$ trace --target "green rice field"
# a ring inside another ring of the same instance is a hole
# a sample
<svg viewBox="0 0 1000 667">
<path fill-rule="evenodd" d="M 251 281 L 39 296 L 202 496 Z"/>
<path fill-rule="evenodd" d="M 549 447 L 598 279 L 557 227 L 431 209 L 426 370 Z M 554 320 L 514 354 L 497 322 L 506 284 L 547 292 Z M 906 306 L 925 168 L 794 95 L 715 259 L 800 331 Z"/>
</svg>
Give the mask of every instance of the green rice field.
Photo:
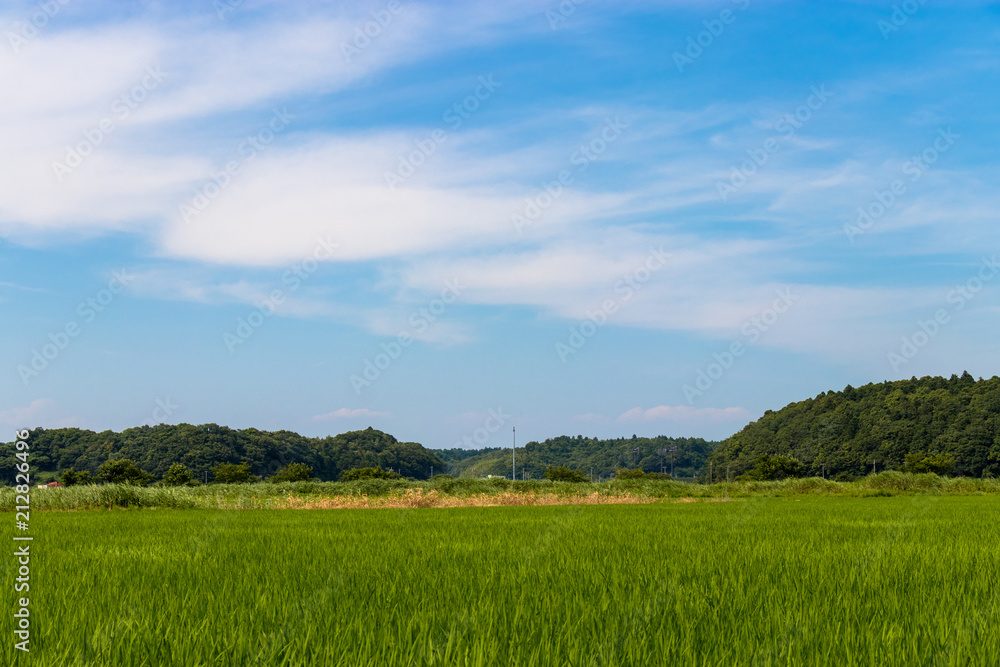
<svg viewBox="0 0 1000 667">
<path fill-rule="evenodd" d="M 1000 574 L 1000 513 L 996 496 L 746 498 L 732 501 L 627 505 L 335 510 L 129 510 L 32 513 L 31 656 L 14 650 L 11 632 L 5 632 L 2 664 L 151 666 L 292 665 L 354 666 L 821 665 L 995 665 L 1000 655 L 997 597 Z M 13 591 L 15 560 L 3 558 L 6 591 Z"/>
</svg>

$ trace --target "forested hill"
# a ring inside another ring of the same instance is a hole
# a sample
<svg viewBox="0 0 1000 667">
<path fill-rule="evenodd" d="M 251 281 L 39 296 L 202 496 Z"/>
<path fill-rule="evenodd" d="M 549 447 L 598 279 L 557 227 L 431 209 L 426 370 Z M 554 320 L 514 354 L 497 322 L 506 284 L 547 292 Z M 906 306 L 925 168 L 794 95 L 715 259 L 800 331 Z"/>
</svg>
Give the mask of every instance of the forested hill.
<svg viewBox="0 0 1000 667">
<path fill-rule="evenodd" d="M 254 475 L 267 476 L 292 461 L 312 466 L 314 476 L 323 480 L 336 480 L 344 470 L 360 467 L 379 466 L 392 469 L 408 477 L 428 478 L 432 467 L 439 472 L 447 466 L 436 454 L 417 443 L 397 441 L 393 436 L 371 428 L 323 438 L 309 438 L 290 431 L 269 432 L 252 429 L 237 430 L 213 424 L 195 425 L 162 425 L 126 429 L 119 433 L 111 431 L 96 432 L 72 428 L 32 430 L 30 437 L 31 466 L 36 478 L 45 479 L 40 473 L 56 473 L 69 469 L 94 471 L 109 458 L 129 458 L 141 468 L 160 477 L 174 463 L 182 463 L 198 478 L 203 479 L 205 471 L 220 463 L 249 463 Z M 0 472 L 5 479 L 14 480 L 14 443 L 5 443 L 0 448 Z"/>
<path fill-rule="evenodd" d="M 800 476 L 820 476 L 824 464 L 827 478 L 852 479 L 872 472 L 873 462 L 877 471 L 889 469 L 920 471 L 931 470 L 967 476 L 1000 475 L 1000 377 L 977 381 L 966 372 L 960 377 L 929 377 L 846 388 L 839 392 L 823 392 L 816 397 L 791 404 L 778 411 L 767 411 L 760 419 L 724 441 L 711 457 L 717 480 L 729 465 L 733 477 L 751 470 L 761 456 L 791 456 L 801 464 Z"/>
<path fill-rule="evenodd" d="M 708 455 L 718 443 L 698 438 L 638 437 L 601 440 L 594 438 L 562 436 L 540 442 L 531 441 L 516 450 L 517 475 L 520 479 L 524 468 L 531 478 L 541 478 L 547 466 L 564 466 L 584 471 L 589 476 L 606 478 L 619 468 L 632 468 L 633 449 L 638 448 L 637 465 L 647 472 L 659 472 L 662 461 L 656 450 L 677 447 L 674 457 L 675 477 L 685 479 L 697 478 L 704 474 Z M 474 456 L 452 461 L 451 474 L 464 477 L 490 475 L 511 476 L 511 448 L 495 450 L 484 450 Z M 670 453 L 663 458 L 666 471 L 670 471 Z"/>
</svg>

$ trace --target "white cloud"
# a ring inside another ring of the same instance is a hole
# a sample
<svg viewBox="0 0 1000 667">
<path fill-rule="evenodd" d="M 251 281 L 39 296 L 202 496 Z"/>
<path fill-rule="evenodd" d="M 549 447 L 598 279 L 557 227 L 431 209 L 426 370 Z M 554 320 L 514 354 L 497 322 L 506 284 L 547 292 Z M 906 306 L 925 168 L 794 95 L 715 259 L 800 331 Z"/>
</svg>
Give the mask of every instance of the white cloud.
<svg viewBox="0 0 1000 667">
<path fill-rule="evenodd" d="M 324 421 L 336 419 L 376 418 L 386 418 L 392 415 L 388 412 L 382 412 L 374 411 L 363 408 L 354 409 L 346 408 L 341 408 L 337 410 L 329 413 L 313 416 L 312 419 L 316 421 Z"/>
<path fill-rule="evenodd" d="M 603 423 L 609 421 L 606 417 L 602 415 L 594 413 L 584 413 L 576 415 L 571 418 L 574 421 L 589 423 Z"/>
<path fill-rule="evenodd" d="M 215 278 L 207 271 L 195 269 L 165 268 L 154 268 L 135 271 L 127 286 L 130 293 L 143 297 L 175 301 L 188 301 L 206 304 L 221 304 L 242 303 L 254 308 L 262 307 L 268 312 L 279 316 L 304 318 L 337 316 L 354 320 L 362 320 L 366 312 L 355 307 L 333 301 L 322 288 L 307 285 L 294 289 L 279 279 L 270 282 L 241 279 L 227 282 Z M 280 293 L 278 299 L 273 298 L 276 291 Z M 297 283 L 302 286 L 308 278 Z"/>
<path fill-rule="evenodd" d="M 0 204 L 0 230 L 25 238 L 70 229 L 86 234 L 110 230 L 144 231 L 174 217 L 178 205 L 223 161 L 245 132 L 256 131 L 255 119 L 281 100 L 341 90 L 372 74 L 475 39 L 474 32 L 495 30 L 526 10 L 526 3 L 513 2 L 488 10 L 408 4 L 360 54 L 348 61 L 340 47 L 354 36 L 354 28 L 372 19 L 363 9 L 334 5 L 299 14 L 283 6 L 273 8 L 280 16 L 237 23 L 191 19 L 153 26 L 134 22 L 59 31 L 54 24 L 18 53 L 0 48 L 0 89 L 19 91 L 7 101 L 0 125 L 0 177 L 7 186 Z M 116 110 L 115 100 L 142 83 L 150 66 L 164 74 L 123 119 Z M 417 192 L 408 202 L 430 216 L 459 200 Z M 78 148 L 82 142 L 87 155 L 80 166 L 59 181 L 52 164 L 66 159 L 67 146 Z M 294 201 L 282 197 L 276 209 L 294 212 Z M 110 121 L 114 130 L 92 134 L 102 121 Z M 353 199 L 360 207 L 372 201 L 372 192 Z M 251 251 L 248 264 L 262 261 Z M 306 186 L 288 195 L 309 192 Z M 271 224 L 288 222 L 284 215 Z"/>
<path fill-rule="evenodd" d="M 750 416 L 750 412 L 743 407 L 713 408 L 696 408 L 688 406 L 674 406 L 662 405 L 646 409 L 635 407 L 625 412 L 616 419 L 620 422 L 649 421 L 658 421 L 662 420 L 707 423 L 746 421 Z"/>
<path fill-rule="evenodd" d="M 27 406 L 0 410 L 0 424 L 18 429 L 26 428 L 31 429 L 42 425 L 48 417 L 50 410 L 53 406 L 53 402 L 49 399 L 41 398 L 33 401 Z"/>
</svg>

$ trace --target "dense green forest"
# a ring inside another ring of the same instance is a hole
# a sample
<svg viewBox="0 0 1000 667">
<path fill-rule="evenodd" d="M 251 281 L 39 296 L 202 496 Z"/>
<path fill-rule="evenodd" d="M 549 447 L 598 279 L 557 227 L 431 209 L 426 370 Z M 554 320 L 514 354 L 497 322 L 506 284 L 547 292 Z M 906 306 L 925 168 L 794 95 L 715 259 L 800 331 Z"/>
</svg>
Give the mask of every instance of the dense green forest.
<svg viewBox="0 0 1000 667">
<path fill-rule="evenodd" d="M 798 465 L 797 476 L 821 476 L 846 481 L 885 469 L 940 472 L 974 477 L 1000 475 L 1000 377 L 976 381 L 967 371 L 960 377 L 927 377 L 847 388 L 839 392 L 823 392 L 816 397 L 791 404 L 778 411 L 767 411 L 763 416 L 723 442 L 711 457 L 717 481 L 728 469 L 733 477 L 755 469 L 762 457 L 791 457 Z"/>
<path fill-rule="evenodd" d="M 43 482 L 70 468 L 93 472 L 109 458 L 127 458 L 144 470 L 160 477 L 175 463 L 182 463 L 199 479 L 204 480 L 205 472 L 219 463 L 249 463 L 253 474 L 266 478 L 288 463 L 303 463 L 312 467 L 314 476 L 325 481 L 337 480 L 344 470 L 362 467 L 377 466 L 396 471 L 405 476 L 423 479 L 446 467 L 446 463 L 433 452 L 416 443 L 397 441 L 393 436 L 371 428 L 323 438 L 309 438 L 290 431 L 271 432 L 254 429 L 238 430 L 212 424 L 194 426 L 189 424 L 161 425 L 127 429 L 119 433 L 111 431 L 96 432 L 72 428 L 32 430 L 30 436 L 31 468 L 35 479 Z M 0 448 L 0 472 L 5 480 L 14 480 L 14 443 L 5 443 Z"/>
<path fill-rule="evenodd" d="M 582 471 L 589 477 L 592 473 L 595 480 L 608 478 L 618 468 L 633 468 L 633 450 L 637 448 L 636 466 L 647 472 L 661 472 L 661 459 L 656 450 L 677 447 L 674 457 L 674 476 L 679 479 L 693 479 L 704 475 L 707 458 L 717 443 L 698 438 L 638 437 L 610 439 L 585 438 L 579 435 L 550 438 L 541 443 L 533 441 L 517 448 L 517 474 L 519 479 L 525 470 L 530 478 L 541 479 L 547 466 L 564 466 Z M 451 474 L 462 477 L 493 475 L 510 476 L 512 463 L 510 448 L 481 450 L 474 455 L 452 462 Z M 670 453 L 663 457 L 664 470 L 670 473 Z"/>
<path fill-rule="evenodd" d="M 882 470 L 928 471 L 965 476 L 1000 476 L 1000 377 L 977 381 L 966 372 L 960 377 L 929 377 L 876 384 L 830 392 L 771 411 L 721 443 L 695 438 L 639 437 L 607 439 L 561 436 L 517 447 L 517 474 L 539 480 L 548 466 L 566 466 L 604 480 L 620 468 L 635 466 L 647 472 L 661 471 L 660 449 L 677 448 L 674 458 L 675 479 L 688 480 L 717 480 L 749 474 L 758 478 L 824 475 L 830 479 L 851 480 Z M 216 425 L 161 425 L 98 433 L 74 428 L 34 429 L 30 435 L 33 478 L 42 483 L 69 469 L 93 472 L 108 459 L 127 458 L 159 478 L 175 463 L 184 464 L 199 480 L 215 465 L 248 463 L 253 474 L 265 478 L 292 462 L 311 466 L 315 477 L 325 481 L 337 480 L 346 469 L 379 467 L 421 480 L 443 471 L 459 477 L 510 476 L 512 451 L 508 448 L 430 450 L 417 443 L 397 441 L 393 436 L 371 428 L 323 438 L 310 438 L 288 431 L 238 430 Z M 14 443 L 0 444 L 0 475 L 11 484 L 15 473 Z M 670 454 L 661 458 L 666 471 L 670 472 Z"/>
</svg>

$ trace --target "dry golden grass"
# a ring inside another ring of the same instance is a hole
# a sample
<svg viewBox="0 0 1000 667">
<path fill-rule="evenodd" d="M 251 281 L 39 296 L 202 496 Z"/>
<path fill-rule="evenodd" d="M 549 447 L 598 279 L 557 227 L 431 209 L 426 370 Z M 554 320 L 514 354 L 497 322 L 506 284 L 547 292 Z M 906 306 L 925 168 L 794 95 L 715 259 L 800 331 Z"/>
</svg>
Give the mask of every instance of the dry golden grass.
<svg viewBox="0 0 1000 667">
<path fill-rule="evenodd" d="M 354 496 L 307 498 L 290 495 L 282 503 L 274 503 L 271 507 L 289 509 L 346 509 L 391 508 L 395 509 L 416 508 L 477 507 L 513 506 L 591 505 L 614 504 L 647 504 L 657 502 L 654 498 L 626 493 L 613 495 L 597 493 L 586 495 L 569 495 L 509 492 L 493 494 L 480 494 L 462 497 L 444 495 L 435 490 L 409 489 L 401 495 L 376 497 Z"/>
</svg>

